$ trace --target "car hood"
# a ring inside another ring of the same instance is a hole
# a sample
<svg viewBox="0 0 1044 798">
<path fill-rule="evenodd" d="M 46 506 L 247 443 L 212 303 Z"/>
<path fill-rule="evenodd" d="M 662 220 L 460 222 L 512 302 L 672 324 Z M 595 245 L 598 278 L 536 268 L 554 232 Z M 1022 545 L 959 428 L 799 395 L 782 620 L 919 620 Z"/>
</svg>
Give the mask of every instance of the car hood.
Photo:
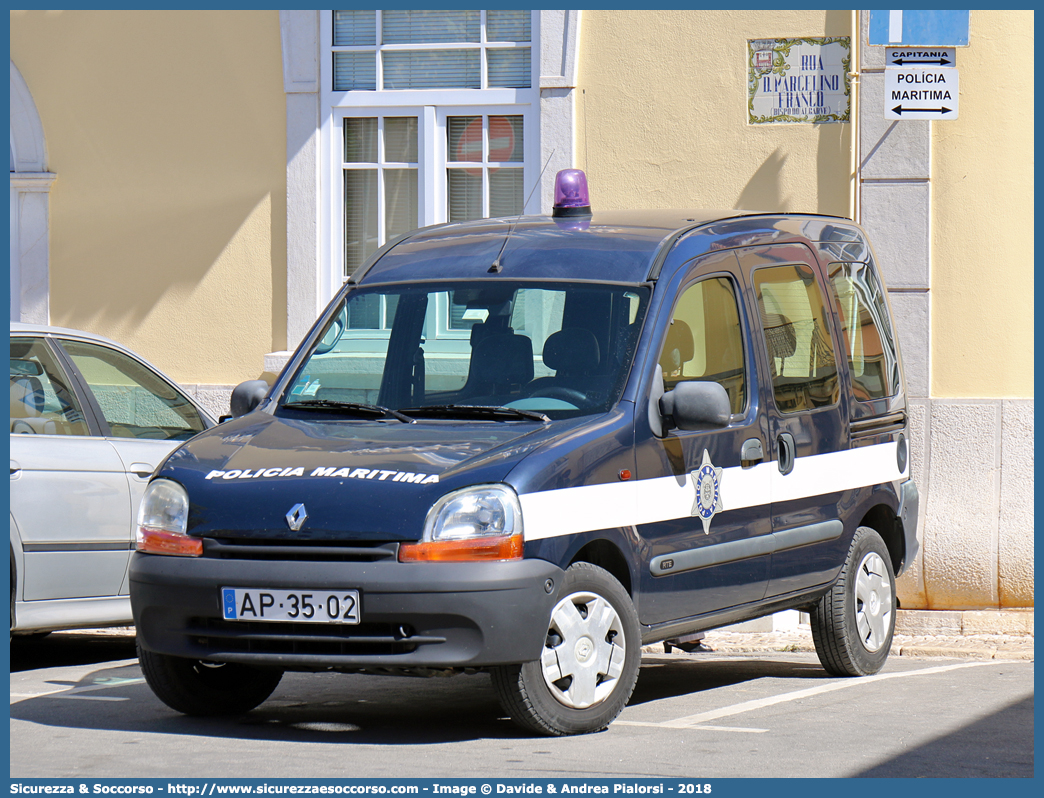
<svg viewBox="0 0 1044 798">
<path fill-rule="evenodd" d="M 524 422 L 420 421 L 409 425 L 396 421 L 349 420 L 320 416 L 315 420 L 288 419 L 257 412 L 221 425 L 192 439 L 169 457 L 157 475 L 182 483 L 190 497 L 189 534 L 196 536 L 293 541 L 350 539 L 376 541 L 419 540 L 426 515 L 433 503 L 445 493 L 467 485 L 500 482 L 526 454 L 577 427 L 578 420 L 548 424 Z M 292 530 L 287 517 L 298 504 L 304 505 L 305 521 L 299 530 Z"/>
</svg>

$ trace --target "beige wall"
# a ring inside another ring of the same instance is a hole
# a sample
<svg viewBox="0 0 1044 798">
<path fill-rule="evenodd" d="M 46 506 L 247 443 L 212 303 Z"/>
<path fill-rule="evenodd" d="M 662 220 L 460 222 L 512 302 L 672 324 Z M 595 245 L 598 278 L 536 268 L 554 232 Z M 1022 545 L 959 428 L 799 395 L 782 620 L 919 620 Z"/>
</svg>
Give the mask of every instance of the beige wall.
<svg viewBox="0 0 1044 798">
<path fill-rule="evenodd" d="M 852 124 L 747 125 L 747 39 L 758 38 L 852 35 L 853 15 L 848 11 L 760 11 L 584 11 L 579 46 L 577 166 L 587 171 L 594 208 L 660 207 L 731 208 L 852 215 Z"/>
<path fill-rule="evenodd" d="M 1033 251 L 1034 71 L 1021 56 L 1034 50 L 1034 16 L 1032 11 L 975 11 L 971 15 L 971 46 L 957 50 L 960 85 L 959 119 L 932 124 L 933 247 L 931 280 L 932 304 L 932 395 L 940 397 L 1033 397 L 1034 361 Z"/>
<path fill-rule="evenodd" d="M 51 323 L 99 332 L 130 346 L 179 381 L 232 384 L 259 375 L 265 353 L 285 347 L 286 180 L 285 115 L 278 11 L 11 11 L 11 54 L 36 102 L 48 148 L 48 168 L 58 176 L 50 195 L 50 247 Z"/>
</svg>

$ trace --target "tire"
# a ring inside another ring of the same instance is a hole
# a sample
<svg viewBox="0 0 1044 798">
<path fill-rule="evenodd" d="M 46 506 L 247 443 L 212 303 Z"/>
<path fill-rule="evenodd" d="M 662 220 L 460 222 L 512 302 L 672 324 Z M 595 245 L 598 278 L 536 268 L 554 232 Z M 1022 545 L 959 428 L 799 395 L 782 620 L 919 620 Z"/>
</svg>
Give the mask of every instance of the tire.
<svg viewBox="0 0 1044 798">
<path fill-rule="evenodd" d="M 563 597 L 552 611 L 542 659 L 518 665 L 501 666 L 491 669 L 492 680 L 502 706 L 514 722 L 528 731 L 550 736 L 581 734 L 603 730 L 618 716 L 629 699 L 637 679 L 641 658 L 639 621 L 631 599 L 620 583 L 602 568 L 581 561 L 566 569 L 560 593 Z"/>
<path fill-rule="evenodd" d="M 882 668 L 889 654 L 895 625 L 895 584 L 890 555 L 877 531 L 867 527 L 858 527 L 840 575 L 831 590 L 820 599 L 810 612 L 810 625 L 817 655 L 824 668 L 834 676 L 862 676 L 876 673 Z"/>
<path fill-rule="evenodd" d="M 139 662 L 147 683 L 157 697 L 172 709 L 187 715 L 204 716 L 238 715 L 257 707 L 269 697 L 282 679 L 282 671 L 234 663 L 216 663 L 159 654 L 142 649 L 139 644 L 137 651 Z"/>
</svg>

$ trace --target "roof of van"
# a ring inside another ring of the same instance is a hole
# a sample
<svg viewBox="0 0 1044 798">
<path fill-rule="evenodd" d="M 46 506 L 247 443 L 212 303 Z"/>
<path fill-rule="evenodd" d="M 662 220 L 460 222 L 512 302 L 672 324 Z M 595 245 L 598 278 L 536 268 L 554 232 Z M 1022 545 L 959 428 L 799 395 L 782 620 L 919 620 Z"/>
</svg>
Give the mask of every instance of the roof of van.
<svg viewBox="0 0 1044 798">
<path fill-rule="evenodd" d="M 778 214 L 770 216 L 754 211 L 732 210 L 649 210 L 641 211 L 602 211 L 589 216 L 554 217 L 532 216 L 480 220 L 421 228 L 390 247 L 377 261 L 354 278 L 361 284 L 425 280 L 494 278 L 509 279 L 590 280 L 635 283 L 646 281 L 658 251 L 675 233 L 720 221 L 757 215 L 764 219 L 756 226 L 769 231 Z M 500 256 L 500 272 L 490 268 Z"/>
</svg>

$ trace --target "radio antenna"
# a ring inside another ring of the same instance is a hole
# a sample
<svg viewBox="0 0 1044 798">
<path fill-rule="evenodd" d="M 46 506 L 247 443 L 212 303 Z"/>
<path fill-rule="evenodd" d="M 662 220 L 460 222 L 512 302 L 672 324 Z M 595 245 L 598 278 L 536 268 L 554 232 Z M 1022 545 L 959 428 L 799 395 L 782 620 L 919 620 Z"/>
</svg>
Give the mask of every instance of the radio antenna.
<svg viewBox="0 0 1044 798">
<path fill-rule="evenodd" d="M 549 155 L 534 185 L 525 200 L 522 211 L 511 223 L 498 254 L 488 270 L 488 273 L 500 273 L 502 269 L 501 262 L 501 258 L 505 250 L 509 239 L 518 221 L 525 213 L 525 209 L 537 187 L 540 185 L 540 181 L 556 150 L 554 148 Z"/>
</svg>

